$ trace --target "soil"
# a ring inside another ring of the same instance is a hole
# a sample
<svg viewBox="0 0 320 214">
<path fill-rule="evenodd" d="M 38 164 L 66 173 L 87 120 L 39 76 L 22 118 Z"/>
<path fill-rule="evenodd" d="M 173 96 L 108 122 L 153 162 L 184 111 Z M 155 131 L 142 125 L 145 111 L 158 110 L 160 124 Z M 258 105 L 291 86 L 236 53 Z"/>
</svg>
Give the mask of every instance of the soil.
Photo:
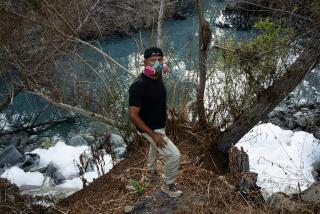
<svg viewBox="0 0 320 214">
<path fill-rule="evenodd" d="M 125 209 L 133 208 L 133 211 L 126 213 L 147 214 L 209 213 L 287 213 L 282 210 L 278 211 L 273 210 L 262 203 L 251 202 L 245 199 L 245 196 L 240 195 L 237 186 L 239 182 L 239 176 L 229 174 L 217 167 L 225 164 L 212 154 L 212 144 L 214 140 L 212 136 L 213 130 L 209 128 L 204 130 L 197 128 L 193 128 L 184 123 L 178 122 L 168 121 L 167 128 L 167 133 L 180 150 L 182 159 L 181 161 L 179 174 L 177 178 L 177 186 L 185 193 L 180 197 L 175 199 L 169 197 L 160 191 L 161 179 L 156 182 L 149 183 L 145 181 L 146 167 L 146 162 L 148 151 L 148 144 L 140 137 L 136 135 L 134 142 L 129 146 L 129 150 L 126 158 L 115 165 L 111 171 L 101 177 L 96 179 L 83 189 L 79 191 L 48 208 L 40 206 L 30 206 L 30 204 L 35 204 L 34 198 L 32 203 L 30 198 L 21 197 L 17 187 L 4 180 L 0 180 L 0 214 L 4 209 L 6 213 L 25 213 L 80 214 L 125 213 Z M 133 179 L 140 183 L 141 191 L 128 188 L 132 183 Z M 318 208 L 310 207 L 305 207 L 302 213 L 316 213 Z M 161 158 L 157 164 L 157 168 L 160 173 L 163 173 L 164 162 Z M 46 201 L 43 199 L 38 199 L 38 201 Z"/>
<path fill-rule="evenodd" d="M 107 174 L 97 179 L 85 188 L 78 192 L 59 202 L 53 209 L 66 213 L 124 213 L 125 207 L 128 206 L 134 207 L 133 213 L 223 213 L 235 212 L 240 213 L 246 213 L 256 209 L 265 214 L 267 211 L 245 201 L 235 190 L 235 183 L 237 179 L 233 175 L 223 174 L 227 182 L 222 182 L 221 177 L 221 171 L 216 167 L 220 163 L 215 163 L 211 153 L 211 144 L 209 140 L 208 131 L 199 131 L 181 126 L 179 130 L 167 130 L 169 136 L 180 150 L 182 157 L 180 171 L 177 180 L 177 185 L 184 193 L 182 196 L 176 199 L 169 197 L 160 190 L 161 181 L 148 184 L 145 180 L 146 168 L 146 162 L 148 151 L 147 143 L 138 137 L 130 148 L 127 157 L 119 163 Z M 138 181 L 142 186 L 146 186 L 145 190 L 140 193 L 128 191 L 126 187 L 130 184 L 131 179 Z M 159 159 L 157 169 L 163 173 L 163 160 Z"/>
</svg>

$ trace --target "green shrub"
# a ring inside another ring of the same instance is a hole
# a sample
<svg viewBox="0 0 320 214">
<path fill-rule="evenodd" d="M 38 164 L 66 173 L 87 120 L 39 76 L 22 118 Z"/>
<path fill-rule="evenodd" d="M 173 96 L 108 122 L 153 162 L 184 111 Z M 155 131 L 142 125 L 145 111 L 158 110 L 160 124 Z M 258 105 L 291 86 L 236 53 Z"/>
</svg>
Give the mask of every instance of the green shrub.
<svg viewBox="0 0 320 214">
<path fill-rule="evenodd" d="M 146 183 L 141 182 L 141 183 L 135 179 L 131 179 L 130 181 L 131 185 L 135 188 L 135 192 L 139 194 L 143 193 L 149 186 L 149 183 L 146 182 Z"/>
</svg>

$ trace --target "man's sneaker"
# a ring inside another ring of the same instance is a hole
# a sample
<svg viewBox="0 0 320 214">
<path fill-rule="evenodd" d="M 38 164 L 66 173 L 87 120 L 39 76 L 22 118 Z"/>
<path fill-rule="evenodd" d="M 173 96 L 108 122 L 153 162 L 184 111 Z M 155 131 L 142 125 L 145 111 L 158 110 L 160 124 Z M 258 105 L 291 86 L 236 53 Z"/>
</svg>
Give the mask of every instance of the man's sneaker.
<svg viewBox="0 0 320 214">
<path fill-rule="evenodd" d="M 146 181 L 153 182 L 159 181 L 160 177 L 160 175 L 157 170 L 153 171 L 155 172 L 147 171 L 146 176 Z"/>
<path fill-rule="evenodd" d="M 184 193 L 181 190 L 177 189 L 176 185 L 174 184 L 167 184 L 163 183 L 160 189 L 161 189 L 161 191 L 165 193 L 169 196 L 175 198 L 179 197 Z"/>
</svg>

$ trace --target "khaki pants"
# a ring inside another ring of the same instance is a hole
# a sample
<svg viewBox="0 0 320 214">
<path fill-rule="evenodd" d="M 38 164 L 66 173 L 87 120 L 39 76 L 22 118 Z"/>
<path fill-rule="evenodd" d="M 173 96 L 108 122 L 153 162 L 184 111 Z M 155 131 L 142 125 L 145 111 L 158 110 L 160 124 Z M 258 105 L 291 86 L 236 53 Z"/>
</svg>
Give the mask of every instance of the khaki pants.
<svg viewBox="0 0 320 214">
<path fill-rule="evenodd" d="M 163 129 L 157 129 L 153 131 L 160 133 L 164 135 L 164 140 L 167 144 L 162 148 L 157 147 L 156 143 L 153 140 L 149 135 L 145 133 L 141 133 L 142 136 L 146 139 L 147 139 L 150 144 L 148 160 L 147 166 L 149 171 L 153 171 L 156 170 L 156 162 L 159 157 L 159 153 L 165 160 L 164 179 L 164 183 L 168 184 L 172 184 L 175 182 L 179 167 L 180 161 L 180 153 L 178 149 L 173 143 L 165 134 L 165 130 Z"/>
</svg>

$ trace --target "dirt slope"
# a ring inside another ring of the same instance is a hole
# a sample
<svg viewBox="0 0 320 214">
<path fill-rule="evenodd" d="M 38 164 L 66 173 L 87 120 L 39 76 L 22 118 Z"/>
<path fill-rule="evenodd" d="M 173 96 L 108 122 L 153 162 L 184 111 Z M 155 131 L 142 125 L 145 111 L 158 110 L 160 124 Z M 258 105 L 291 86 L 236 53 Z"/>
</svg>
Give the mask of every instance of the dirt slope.
<svg viewBox="0 0 320 214">
<path fill-rule="evenodd" d="M 224 179 L 222 179 L 215 167 L 210 156 L 208 138 L 203 132 L 182 129 L 177 133 L 176 131 L 174 136 L 170 136 L 174 141 L 180 150 L 182 155 L 181 168 L 177 181 L 178 185 L 184 192 L 183 196 L 177 199 L 173 199 L 168 197 L 158 189 L 162 182 L 151 183 L 142 194 L 130 193 L 126 188 L 131 179 L 135 179 L 143 184 L 147 183 L 143 181 L 146 170 L 145 162 L 147 157 L 147 143 L 139 139 L 132 145 L 127 157 L 119 163 L 107 174 L 93 182 L 84 189 L 74 194 L 57 204 L 55 208 L 64 212 L 80 214 L 85 213 L 123 213 L 126 206 L 136 207 L 133 213 L 235 213 L 246 213 L 250 212 L 261 213 L 265 213 L 268 211 L 263 208 L 257 208 L 245 201 L 234 189 L 232 181 L 236 179 L 229 175 L 225 175 Z M 163 160 L 158 161 L 158 169 L 163 173 Z M 229 185 L 222 181 L 228 180 Z"/>
</svg>

